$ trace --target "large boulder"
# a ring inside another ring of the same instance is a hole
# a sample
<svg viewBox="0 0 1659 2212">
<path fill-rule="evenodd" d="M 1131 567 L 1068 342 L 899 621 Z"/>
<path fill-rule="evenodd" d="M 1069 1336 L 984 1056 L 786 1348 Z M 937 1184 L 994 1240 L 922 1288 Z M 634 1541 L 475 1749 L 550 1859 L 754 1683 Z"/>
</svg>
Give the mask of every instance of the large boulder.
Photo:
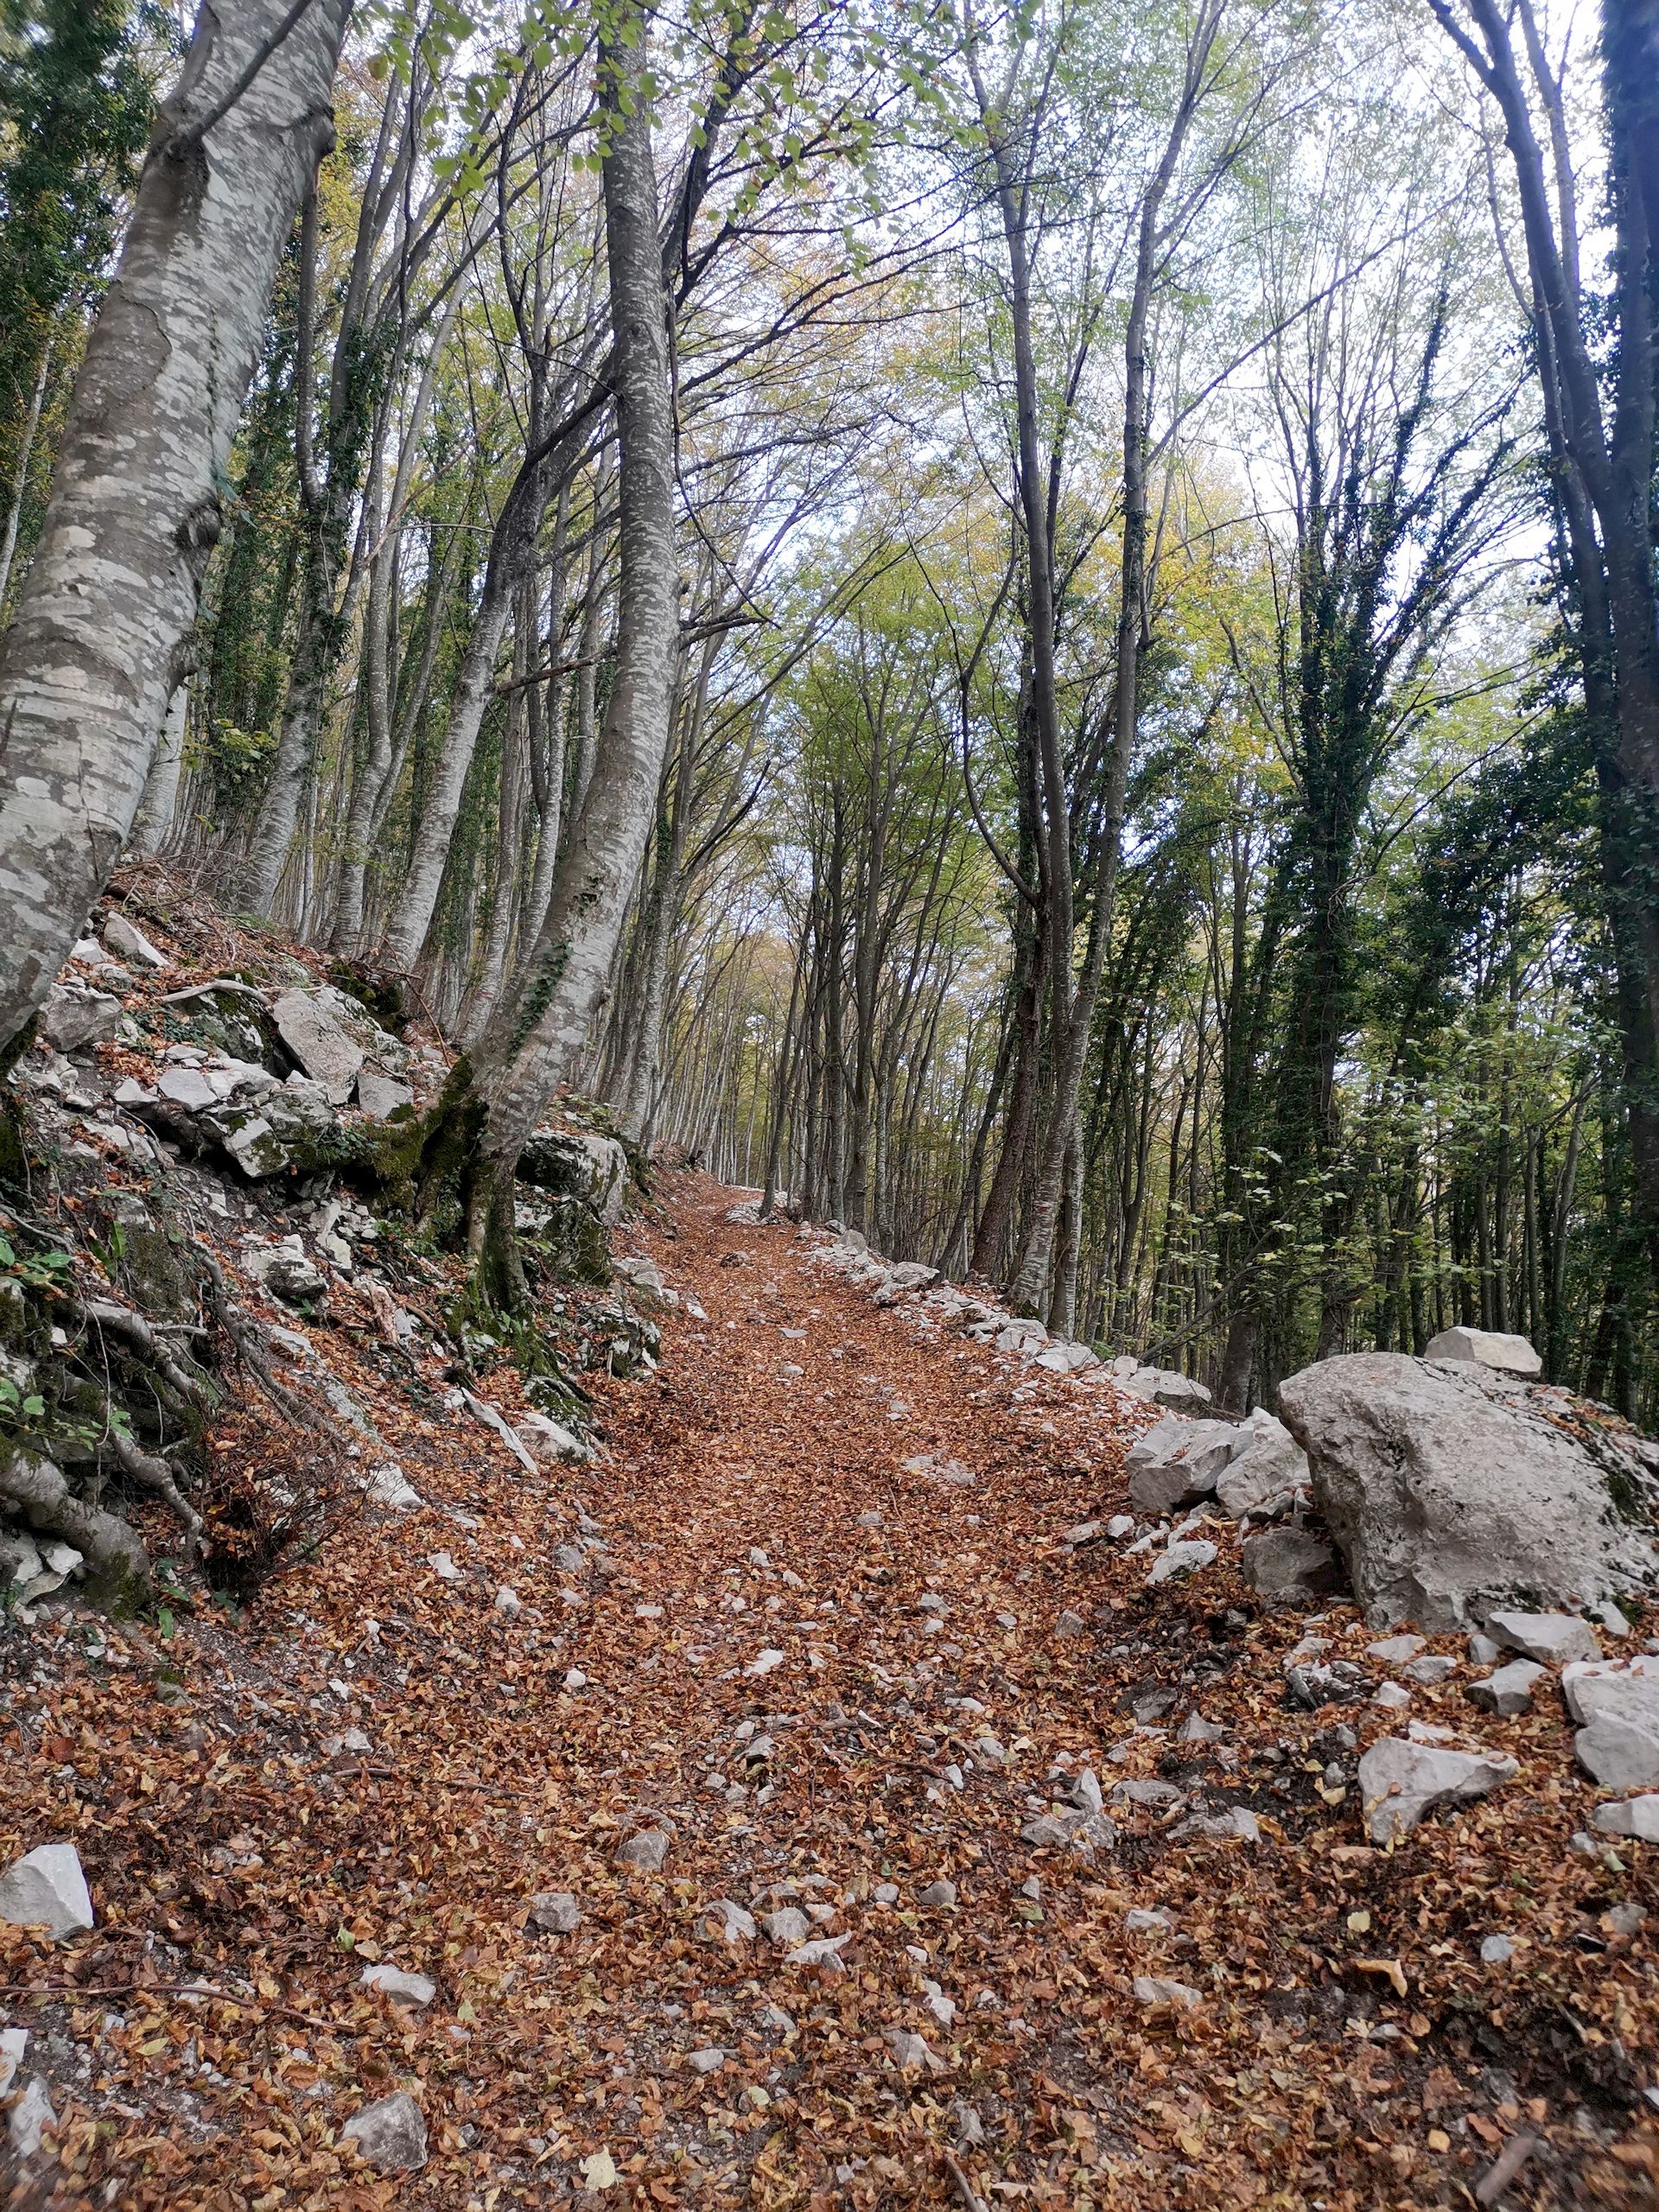
<svg viewBox="0 0 1659 2212">
<path fill-rule="evenodd" d="M 1564 1667 L 1560 1682 L 1569 1711 L 1580 1726 L 1574 1741 L 1580 1764 L 1605 1786 L 1624 1790 L 1659 1785 L 1659 1656 L 1640 1655 L 1624 1662 L 1579 1661 Z"/>
<path fill-rule="evenodd" d="M 1295 1492 L 1309 1487 L 1310 1473 L 1306 1457 L 1282 1422 L 1259 1408 L 1235 1433 L 1238 1440 L 1231 1461 L 1217 1484 L 1217 1502 L 1236 1520 L 1251 1514 L 1267 1514 L 1293 1500 Z"/>
<path fill-rule="evenodd" d="M 533 1134 L 519 1159 L 518 1179 L 558 1198 L 577 1200 L 608 1227 L 620 1219 L 626 1198 L 630 1169 L 627 1150 L 619 1140 L 592 1129 L 540 1129 Z"/>
<path fill-rule="evenodd" d="M 1131 1447 L 1125 1460 L 1131 1502 L 1141 1511 L 1160 1516 L 1211 1495 L 1238 1448 L 1240 1432 L 1229 1422 L 1190 1421 L 1169 1413 Z"/>
<path fill-rule="evenodd" d="M 1482 1365 L 1497 1372 L 1532 1379 L 1542 1375 L 1542 1360 L 1527 1338 L 1518 1335 L 1459 1326 L 1439 1332 L 1425 1348 L 1425 1357 Z"/>
<path fill-rule="evenodd" d="M 1357 1596 L 1374 1624 L 1410 1621 L 1433 1631 L 1482 1622 L 1496 1609 L 1574 1610 L 1650 1585 L 1659 1574 L 1659 1558 L 1644 1529 L 1650 1479 L 1642 1464 L 1605 1430 L 1586 1443 L 1556 1423 L 1574 1404 L 1560 1392 L 1532 1389 L 1471 1363 L 1430 1362 L 1397 1354 L 1360 1354 L 1323 1361 L 1284 1381 L 1279 1392 L 1281 1414 L 1309 1459 L 1315 1502 L 1343 1552 Z"/>
<path fill-rule="evenodd" d="M 296 988 L 283 993 L 274 1001 L 270 1010 L 283 1043 L 306 1076 L 321 1087 L 331 1106 L 344 1104 L 351 1096 L 366 1055 L 321 992 Z"/>
</svg>

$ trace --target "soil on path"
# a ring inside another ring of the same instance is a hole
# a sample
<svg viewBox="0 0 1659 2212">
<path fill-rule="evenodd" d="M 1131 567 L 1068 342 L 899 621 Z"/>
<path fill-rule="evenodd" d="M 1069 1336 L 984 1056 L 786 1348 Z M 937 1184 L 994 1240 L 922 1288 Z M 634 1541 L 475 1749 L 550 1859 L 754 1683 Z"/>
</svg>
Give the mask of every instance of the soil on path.
<svg viewBox="0 0 1659 2212">
<path fill-rule="evenodd" d="M 35 2027 L 63 2123 L 54 2190 L 21 2181 L 18 2201 L 162 2207 L 675 2205 L 1380 2206 L 1463 2204 L 1496 2161 L 1536 2139 L 1505 2203 L 1651 2202 L 1652 2150 L 1630 2126 L 1653 2069 L 1652 1945 L 1604 1918 L 1643 1885 L 1566 1853 L 1559 1783 L 1519 1722 L 1502 1739 L 1524 1756 L 1547 1870 L 1505 1837 L 1516 1808 L 1481 1807 L 1385 1857 L 1363 1847 L 1349 1784 L 1355 1740 L 1341 1713 L 1287 1711 L 1281 1663 L 1304 1624 L 1262 1618 L 1224 1560 L 1189 1586 L 1145 1589 L 1147 1561 L 1065 1534 L 1122 1504 L 1121 1453 L 1144 1416 L 922 1325 L 814 1263 L 811 1238 L 730 1219 L 734 1192 L 674 1176 L 639 1239 L 677 1294 L 655 1376 L 603 1386 L 609 1456 L 594 1468 L 524 1472 L 412 1415 L 400 1446 L 429 1504 L 362 1523 L 270 1591 L 235 1634 L 180 1633 L 176 1707 L 69 1632 L 18 1715 L 3 1840 L 77 1837 L 102 1923 L 73 1957 L 12 1943 L 11 1987 L 83 1986 L 84 1997 L 4 2012 Z M 354 2109 L 400 2089 L 421 2105 L 429 2147 L 418 2173 L 374 2175 L 340 2139 Z M 1021 1834 L 1055 1802 L 1093 1802 L 1086 1769 L 1118 1834 L 1091 1850 Z M 430 1977 L 432 2002 L 401 2006 L 360 1986 L 365 1961 Z M 575 1932 L 543 1932 L 531 1901 L 553 1891 L 578 1900 Z M 644 1834 L 667 1840 L 659 1870 L 618 1856 Z M 1481 1938 L 1513 1932 L 1518 1964 L 1482 1963 Z"/>
</svg>

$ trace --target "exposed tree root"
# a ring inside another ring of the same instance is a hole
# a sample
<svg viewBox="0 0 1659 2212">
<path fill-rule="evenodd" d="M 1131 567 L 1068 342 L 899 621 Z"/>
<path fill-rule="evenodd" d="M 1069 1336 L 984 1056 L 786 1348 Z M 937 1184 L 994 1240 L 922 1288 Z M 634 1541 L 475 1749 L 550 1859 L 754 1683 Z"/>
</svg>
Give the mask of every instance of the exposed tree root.
<svg viewBox="0 0 1659 2212">
<path fill-rule="evenodd" d="M 149 1597 L 152 1586 L 150 1561 L 141 1538 L 124 1520 L 74 1496 L 60 1470 L 48 1460 L 16 1450 L 0 1464 L 0 1497 L 37 1532 L 61 1538 L 83 1553 L 89 1565 L 88 1592 L 113 1611 L 130 1610 Z"/>
</svg>

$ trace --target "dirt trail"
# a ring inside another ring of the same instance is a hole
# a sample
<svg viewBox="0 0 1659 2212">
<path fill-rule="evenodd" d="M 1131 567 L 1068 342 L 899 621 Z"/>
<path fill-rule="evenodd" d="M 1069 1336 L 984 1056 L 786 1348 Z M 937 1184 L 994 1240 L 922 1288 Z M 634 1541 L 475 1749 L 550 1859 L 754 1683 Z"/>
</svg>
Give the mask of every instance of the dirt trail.
<svg viewBox="0 0 1659 2212">
<path fill-rule="evenodd" d="M 39 1794 L 26 1830 L 77 1835 L 101 1916 L 73 1968 L 14 1942 L 9 1984 L 88 1986 L 85 1999 L 22 2011 L 54 2059 L 66 2167 L 54 2202 L 216 2207 L 618 2204 L 1179 2206 L 1457 2204 L 1516 2138 L 1544 2135 L 1506 2203 L 1647 2202 L 1642 2171 L 1601 2156 L 1629 2104 L 1611 2050 L 1652 1987 L 1651 1946 L 1601 1930 L 1592 1964 L 1569 1942 L 1630 1885 L 1570 1859 L 1516 1897 L 1503 1812 L 1487 1805 L 1388 1859 L 1364 1849 L 1342 1778 L 1341 1713 L 1287 1713 L 1281 1666 L 1303 1624 L 1257 1619 L 1224 1560 L 1189 1586 L 1145 1590 L 1146 1561 L 1060 1538 L 1121 1502 L 1122 1443 L 1093 1395 L 876 1308 L 788 1227 L 734 1224 L 731 1192 L 683 1175 L 638 1236 L 679 1296 L 655 1377 L 604 1387 L 611 1455 L 600 1467 L 524 1476 L 480 1440 L 411 1417 L 400 1446 L 429 1507 L 362 1524 L 272 1590 L 238 1632 L 176 1638 L 181 1705 L 88 1658 L 78 1628 L 16 1720 L 7 1836 L 26 1837 L 14 1786 L 26 1767 Z M 359 2105 L 399 2089 L 421 2104 L 429 2152 L 419 2173 L 379 2177 L 358 2165 L 339 2133 Z M 1119 1834 L 1094 1853 L 1021 1836 L 1089 1768 Z M 1521 1925 L 1561 1958 L 1526 1986 L 1477 1955 L 1484 1931 Z M 399 2008 L 360 1986 L 365 1959 L 431 1978 L 430 2005 Z M 579 1900 L 574 1934 L 525 1924 L 531 1898 L 553 1891 Z M 660 1872 L 619 1864 L 619 1847 L 647 1830 L 668 1839 Z M 1253 1810 L 1260 1840 L 1204 1831 Z M 178 1992 L 196 1980 L 247 1998 L 240 2006 Z M 790 1954 L 826 1938 L 837 1947 L 817 1966 Z"/>
</svg>

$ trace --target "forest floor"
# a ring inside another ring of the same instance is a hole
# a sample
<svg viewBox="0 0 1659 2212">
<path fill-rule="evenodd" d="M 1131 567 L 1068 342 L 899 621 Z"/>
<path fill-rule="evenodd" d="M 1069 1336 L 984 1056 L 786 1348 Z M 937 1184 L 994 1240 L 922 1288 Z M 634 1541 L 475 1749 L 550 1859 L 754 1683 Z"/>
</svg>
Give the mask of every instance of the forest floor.
<svg viewBox="0 0 1659 2212">
<path fill-rule="evenodd" d="M 1146 1412 L 936 1333 L 814 1262 L 812 1238 L 728 1217 L 736 1194 L 688 1173 L 662 1177 L 650 1219 L 622 1232 L 678 1293 L 654 1376 L 601 1385 L 609 1452 L 594 1466 L 524 1472 L 480 1430 L 381 1401 L 376 1413 L 425 1504 L 353 1521 L 230 1622 L 180 1621 L 164 1653 L 70 1615 L 18 1702 L 0 1783 L 0 1842 L 75 1837 L 100 1925 L 64 1949 L 7 1930 L 3 2019 L 27 2024 L 53 2078 L 58 2164 L 19 2179 L 12 2202 L 152 2208 L 618 2205 L 1182 2207 L 1654 2203 L 1654 1874 L 1570 1852 L 1580 1789 L 1541 1721 L 1483 1722 L 1523 1764 L 1516 1784 L 1385 1853 L 1367 1848 L 1351 1785 L 1353 1747 L 1393 1722 L 1369 1706 L 1290 1709 L 1281 1668 L 1305 1622 L 1261 1614 L 1224 1554 L 1191 1584 L 1145 1588 L 1146 1560 L 1063 1536 L 1122 1503 L 1122 1453 Z M 340 2133 L 359 2105 L 401 2088 L 423 2107 L 429 2155 L 418 2173 L 376 2174 Z M 1120 1835 L 1093 1855 L 1022 1841 L 1021 1828 L 1089 1768 Z M 430 1977 L 432 2001 L 402 2006 L 360 1986 L 365 1961 Z M 526 1916 L 541 1891 L 572 1893 L 580 1926 L 544 1934 Z M 646 1830 L 668 1839 L 659 1872 L 620 1863 L 619 1847 Z M 1183 1828 L 1250 1808 L 1258 1840 Z M 1421 1693 L 1423 1718 L 1459 1719 L 1452 1685 Z M 1332 1608 L 1318 1632 L 1364 1643 L 1351 1609 Z M 1213 1740 L 1180 1740 L 1196 1711 Z"/>
</svg>

